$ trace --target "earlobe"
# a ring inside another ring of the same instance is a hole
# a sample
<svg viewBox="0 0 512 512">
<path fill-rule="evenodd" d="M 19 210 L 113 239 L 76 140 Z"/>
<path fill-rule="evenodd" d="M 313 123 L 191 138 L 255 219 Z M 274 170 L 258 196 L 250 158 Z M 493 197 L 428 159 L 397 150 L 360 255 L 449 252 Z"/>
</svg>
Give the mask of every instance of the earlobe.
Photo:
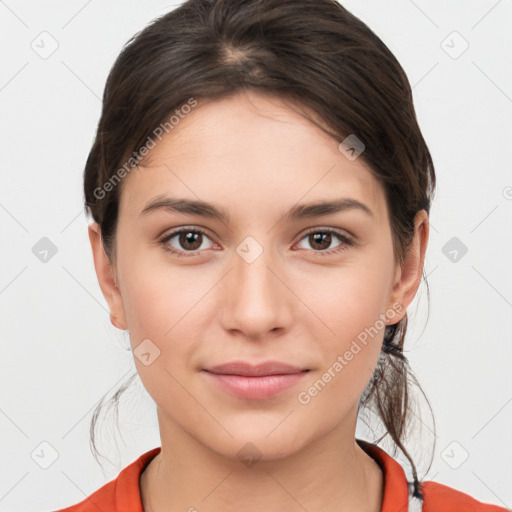
<svg viewBox="0 0 512 512">
<path fill-rule="evenodd" d="M 122 330 L 127 330 L 124 310 L 121 295 L 117 285 L 117 279 L 115 274 L 115 270 L 105 251 L 101 235 L 101 228 L 95 221 L 87 227 L 92 250 L 96 275 L 102 292 L 109 306 L 111 323 L 116 327 Z"/>
<path fill-rule="evenodd" d="M 401 265 L 398 269 L 393 288 L 391 299 L 392 304 L 400 303 L 403 313 L 414 299 L 420 284 L 422 276 L 425 257 L 429 234 L 429 222 L 428 215 L 425 210 L 421 210 L 416 215 L 414 221 L 414 237 Z"/>
</svg>

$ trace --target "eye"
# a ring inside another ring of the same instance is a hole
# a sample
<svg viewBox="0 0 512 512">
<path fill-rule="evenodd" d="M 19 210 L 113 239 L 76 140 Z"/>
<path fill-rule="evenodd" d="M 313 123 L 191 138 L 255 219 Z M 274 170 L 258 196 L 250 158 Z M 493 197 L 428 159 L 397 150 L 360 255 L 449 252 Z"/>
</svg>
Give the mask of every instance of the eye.
<svg viewBox="0 0 512 512">
<path fill-rule="evenodd" d="M 346 235 L 335 230 L 329 229 L 322 229 L 316 228 L 309 231 L 301 240 L 301 241 L 306 239 L 313 251 L 319 255 L 330 255 L 345 250 L 348 246 L 355 245 L 352 239 Z M 327 250 L 336 238 L 341 242 L 333 249 Z"/>
<path fill-rule="evenodd" d="M 159 242 L 166 251 L 178 256 L 192 256 L 196 255 L 201 251 L 215 246 L 203 229 L 184 227 L 171 232 L 160 238 Z M 349 246 L 354 245 L 354 241 L 345 234 L 332 229 L 322 229 L 316 228 L 309 231 L 301 240 L 297 246 L 301 245 L 302 240 L 306 240 L 310 245 L 310 249 L 306 247 L 304 248 L 310 250 L 319 255 L 330 255 L 344 250 Z M 337 238 L 340 243 L 332 249 L 328 249 Z M 211 245 L 204 247 L 205 239 L 210 240 Z"/>
<path fill-rule="evenodd" d="M 192 256 L 196 255 L 198 251 L 212 247 L 204 247 L 203 244 L 205 238 L 210 240 L 206 233 L 202 230 L 197 228 L 188 228 L 184 227 L 163 236 L 159 241 L 165 250 L 178 256 Z M 174 244 L 170 242 L 176 238 Z"/>
</svg>

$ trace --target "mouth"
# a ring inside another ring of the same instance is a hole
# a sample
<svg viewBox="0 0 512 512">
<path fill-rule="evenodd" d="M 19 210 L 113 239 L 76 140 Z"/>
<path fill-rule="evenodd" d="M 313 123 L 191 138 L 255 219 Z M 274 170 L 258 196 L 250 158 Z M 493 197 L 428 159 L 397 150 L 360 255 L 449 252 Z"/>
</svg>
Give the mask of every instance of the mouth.
<svg viewBox="0 0 512 512">
<path fill-rule="evenodd" d="M 256 366 L 246 362 L 236 361 L 203 369 L 202 372 L 207 376 L 208 380 L 212 382 L 221 390 L 239 398 L 254 400 L 259 400 L 273 397 L 298 384 L 310 370 L 275 361 L 267 362 Z"/>
<path fill-rule="evenodd" d="M 235 362 L 226 363 L 206 368 L 204 370 L 215 374 L 230 375 L 235 375 L 249 377 L 259 377 L 275 375 L 286 375 L 299 373 L 305 371 L 309 371 L 309 369 L 291 365 L 277 361 L 270 361 L 255 365 L 242 361 L 233 361 Z"/>
</svg>

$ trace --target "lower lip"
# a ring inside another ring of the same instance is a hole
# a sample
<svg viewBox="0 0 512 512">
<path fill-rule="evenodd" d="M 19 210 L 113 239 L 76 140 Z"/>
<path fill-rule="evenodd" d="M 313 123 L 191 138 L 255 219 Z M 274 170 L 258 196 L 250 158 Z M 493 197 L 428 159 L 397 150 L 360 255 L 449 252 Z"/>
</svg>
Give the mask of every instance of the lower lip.
<svg viewBox="0 0 512 512">
<path fill-rule="evenodd" d="M 300 382 L 309 371 L 290 374 L 272 375 L 256 377 L 249 377 L 237 375 L 216 374 L 203 370 L 204 373 L 223 390 L 237 397 L 245 399 L 264 399 L 272 397 L 286 390 Z"/>
</svg>

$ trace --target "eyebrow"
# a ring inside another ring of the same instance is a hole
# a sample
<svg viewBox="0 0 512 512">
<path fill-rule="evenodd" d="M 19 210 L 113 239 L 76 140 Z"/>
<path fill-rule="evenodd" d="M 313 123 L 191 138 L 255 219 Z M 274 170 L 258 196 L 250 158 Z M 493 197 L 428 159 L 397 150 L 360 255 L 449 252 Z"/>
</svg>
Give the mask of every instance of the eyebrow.
<svg viewBox="0 0 512 512">
<path fill-rule="evenodd" d="M 230 214 L 224 209 L 200 200 L 195 200 L 176 198 L 160 195 L 149 201 L 141 212 L 139 216 L 144 216 L 152 212 L 162 210 L 171 212 L 175 212 L 215 219 L 227 224 L 230 222 Z M 294 206 L 289 211 L 285 213 L 283 218 L 288 221 L 295 221 L 308 218 L 324 216 L 340 212 L 352 210 L 358 210 L 363 212 L 372 217 L 376 217 L 371 209 L 363 203 L 354 199 L 346 198 L 341 199 L 304 204 Z"/>
</svg>

